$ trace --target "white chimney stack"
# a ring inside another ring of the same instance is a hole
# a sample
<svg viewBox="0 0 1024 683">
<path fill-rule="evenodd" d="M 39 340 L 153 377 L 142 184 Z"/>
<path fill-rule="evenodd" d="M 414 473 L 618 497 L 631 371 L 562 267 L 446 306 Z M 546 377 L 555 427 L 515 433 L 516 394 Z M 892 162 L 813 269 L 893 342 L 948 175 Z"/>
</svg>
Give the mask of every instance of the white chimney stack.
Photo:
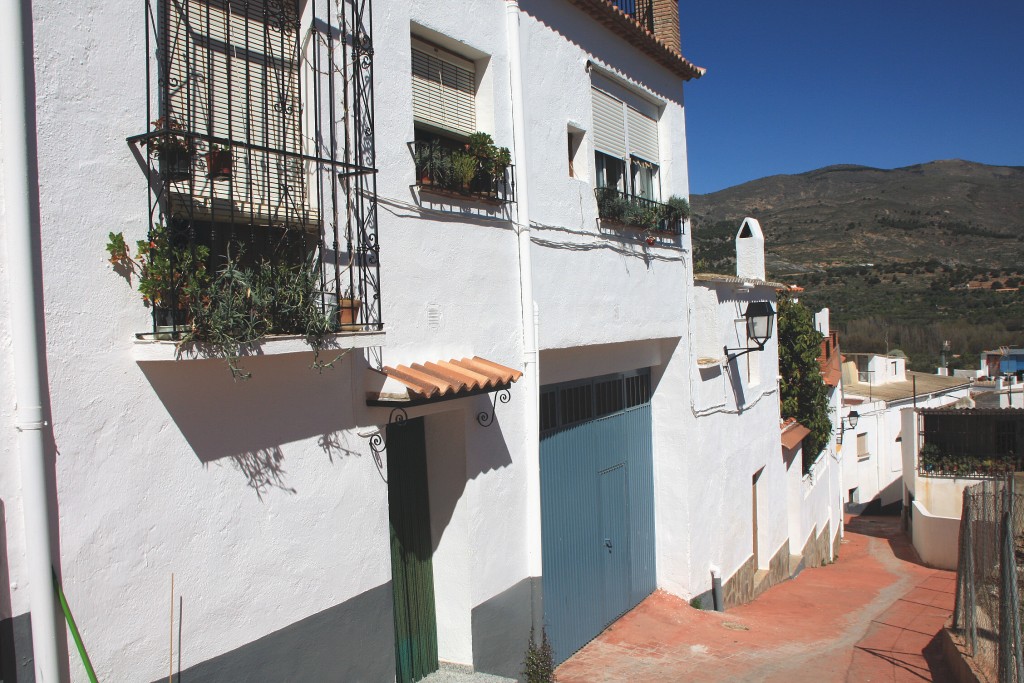
<svg viewBox="0 0 1024 683">
<path fill-rule="evenodd" d="M 764 236 L 758 221 L 750 217 L 746 217 L 741 225 L 736 237 L 737 277 L 746 280 L 766 280 L 764 243 Z"/>
</svg>

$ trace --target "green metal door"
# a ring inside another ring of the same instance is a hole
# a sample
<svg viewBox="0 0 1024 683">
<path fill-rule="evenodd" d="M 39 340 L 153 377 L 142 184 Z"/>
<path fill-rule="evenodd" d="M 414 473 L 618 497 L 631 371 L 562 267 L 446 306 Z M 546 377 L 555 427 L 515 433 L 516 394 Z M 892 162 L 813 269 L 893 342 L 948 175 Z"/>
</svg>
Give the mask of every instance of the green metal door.
<svg viewBox="0 0 1024 683">
<path fill-rule="evenodd" d="M 424 422 L 421 418 L 387 427 L 388 487 L 395 636 L 396 674 L 398 683 L 412 683 L 438 669 L 437 639 L 433 579 Z"/>
</svg>

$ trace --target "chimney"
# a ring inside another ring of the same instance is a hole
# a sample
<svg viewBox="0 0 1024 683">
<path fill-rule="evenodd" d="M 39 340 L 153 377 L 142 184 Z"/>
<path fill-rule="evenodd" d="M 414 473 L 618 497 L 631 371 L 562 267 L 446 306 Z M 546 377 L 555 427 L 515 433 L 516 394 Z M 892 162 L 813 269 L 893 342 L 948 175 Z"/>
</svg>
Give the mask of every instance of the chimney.
<svg viewBox="0 0 1024 683">
<path fill-rule="evenodd" d="M 654 31 L 655 35 L 675 51 L 681 52 L 679 16 L 678 0 L 653 0 Z"/>
<path fill-rule="evenodd" d="M 736 276 L 742 279 L 764 280 L 766 276 L 764 245 L 764 236 L 758 221 L 748 216 L 743 222 L 736 236 Z"/>
</svg>

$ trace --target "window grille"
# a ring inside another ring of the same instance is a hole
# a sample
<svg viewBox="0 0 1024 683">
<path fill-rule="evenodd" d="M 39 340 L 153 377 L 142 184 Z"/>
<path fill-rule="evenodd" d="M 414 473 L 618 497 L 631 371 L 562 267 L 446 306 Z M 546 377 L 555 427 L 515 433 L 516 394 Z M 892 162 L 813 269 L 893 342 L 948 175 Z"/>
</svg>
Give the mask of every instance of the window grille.
<svg viewBox="0 0 1024 683">
<path fill-rule="evenodd" d="M 195 266 L 197 254 L 207 254 L 206 272 L 216 272 L 232 260 L 242 268 L 266 262 L 314 272 L 325 312 L 350 306 L 347 329 L 381 329 L 374 136 L 372 10 L 368 0 L 146 0 L 146 80 L 148 91 L 146 117 L 150 131 L 128 138 L 148 172 L 150 191 L 150 239 L 164 231 L 169 237 L 169 260 Z M 168 293 L 171 311 L 181 310 L 181 290 Z M 179 312 L 171 315 L 175 329 L 188 323 Z"/>
<path fill-rule="evenodd" d="M 545 386 L 540 389 L 540 432 L 545 433 L 616 413 L 649 403 L 651 398 L 650 368 L 643 368 L 635 371 Z"/>
</svg>

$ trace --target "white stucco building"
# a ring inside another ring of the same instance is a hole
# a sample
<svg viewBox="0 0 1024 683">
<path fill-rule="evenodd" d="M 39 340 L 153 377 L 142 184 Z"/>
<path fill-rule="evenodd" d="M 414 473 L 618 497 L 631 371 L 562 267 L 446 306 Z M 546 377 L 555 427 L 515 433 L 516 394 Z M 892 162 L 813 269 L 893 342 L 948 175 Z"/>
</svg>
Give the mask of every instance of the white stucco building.
<svg viewBox="0 0 1024 683">
<path fill-rule="evenodd" d="M 870 504 L 874 509 L 901 505 L 903 501 L 902 481 L 903 471 L 902 441 L 909 436 L 904 433 L 899 411 L 906 407 L 930 408 L 950 405 L 969 395 L 971 380 L 910 371 L 906 369 L 906 358 L 901 355 L 854 354 L 848 353 L 844 356 L 842 379 L 844 396 L 842 414 L 844 427 L 843 438 L 843 471 L 844 501 L 849 512 L 863 512 Z M 850 415 L 855 412 L 859 415 L 856 426 L 851 428 Z"/>
<path fill-rule="evenodd" d="M 816 518 L 794 525 L 786 460 L 780 451 L 777 346 L 730 358 L 749 344 L 743 314 L 749 303 L 775 300 L 764 273 L 763 236 L 755 220 L 739 226 L 737 276 L 693 276 L 689 226 L 674 199 L 688 196 L 683 84 L 704 72 L 679 55 L 677 3 L 638 3 L 635 17 L 602 0 L 428 2 L 249 0 L 238 5 L 205 0 L 112 2 L 86 9 L 43 0 L 31 4 L 31 36 L 21 36 L 17 2 L 3 8 L 3 199 L 0 217 L 0 458 L 0 664 L 3 680 L 85 680 L 84 668 L 51 593 L 49 568 L 53 566 L 100 680 L 157 680 L 171 671 L 192 680 L 416 680 L 441 662 L 512 677 L 519 671 L 531 626 L 544 624 L 563 659 L 658 586 L 686 598 L 710 594 L 714 567 L 732 605 L 789 574 L 796 545 L 839 524 Z M 232 373 L 211 343 L 177 345 L 169 339 L 235 314 L 270 335 L 242 348 Z M 109 233 L 122 233 L 138 268 L 103 247 Z M 263 258 L 285 270 L 259 274 Z"/>
</svg>

